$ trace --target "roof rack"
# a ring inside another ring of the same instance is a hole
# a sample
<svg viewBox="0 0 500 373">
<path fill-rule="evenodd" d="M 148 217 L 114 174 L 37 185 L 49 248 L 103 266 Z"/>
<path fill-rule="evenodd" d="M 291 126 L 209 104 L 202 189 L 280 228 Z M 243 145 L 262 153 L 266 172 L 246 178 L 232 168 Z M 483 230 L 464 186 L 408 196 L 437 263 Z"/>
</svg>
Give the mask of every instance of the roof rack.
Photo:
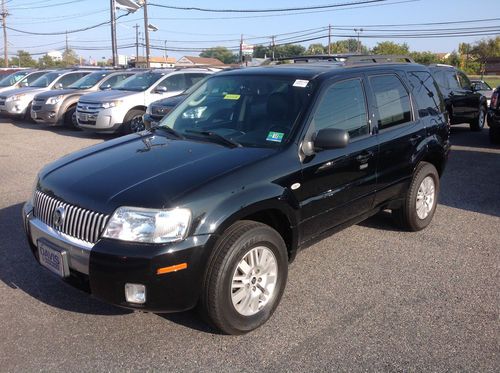
<svg viewBox="0 0 500 373">
<path fill-rule="evenodd" d="M 347 65 L 366 63 L 416 63 L 411 57 L 402 55 L 371 55 L 351 54 L 347 53 L 345 54 L 308 55 L 302 56 L 285 57 L 274 59 L 273 61 L 281 62 L 283 61 L 292 60 L 296 63 L 303 63 L 323 61 L 334 62 L 341 62 Z"/>
</svg>

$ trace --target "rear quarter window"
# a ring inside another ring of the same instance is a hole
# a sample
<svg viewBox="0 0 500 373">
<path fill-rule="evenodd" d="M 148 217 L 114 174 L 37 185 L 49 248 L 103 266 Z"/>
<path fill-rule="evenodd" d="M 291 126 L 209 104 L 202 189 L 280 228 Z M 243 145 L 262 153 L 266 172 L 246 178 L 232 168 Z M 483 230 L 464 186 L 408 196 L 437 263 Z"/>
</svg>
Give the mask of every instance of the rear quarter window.
<svg viewBox="0 0 500 373">
<path fill-rule="evenodd" d="M 412 89 L 413 95 L 418 106 L 418 112 L 420 117 L 424 117 L 430 115 L 437 115 L 444 111 L 444 103 L 436 82 L 431 75 L 431 74 L 425 71 L 414 71 L 408 73 L 408 78 Z"/>
</svg>

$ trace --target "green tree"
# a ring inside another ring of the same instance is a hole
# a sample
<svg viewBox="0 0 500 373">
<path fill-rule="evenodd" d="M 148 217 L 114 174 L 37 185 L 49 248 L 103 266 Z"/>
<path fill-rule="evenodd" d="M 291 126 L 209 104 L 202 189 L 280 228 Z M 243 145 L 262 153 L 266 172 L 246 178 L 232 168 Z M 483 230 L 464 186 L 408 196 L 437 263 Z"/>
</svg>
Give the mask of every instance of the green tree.
<svg viewBox="0 0 500 373">
<path fill-rule="evenodd" d="M 439 57 L 434 53 L 429 51 L 426 51 L 422 52 L 411 52 L 410 55 L 415 61 L 415 62 L 428 65 L 428 64 L 439 63 L 440 61 Z"/>
<path fill-rule="evenodd" d="M 354 38 L 348 38 L 350 39 L 340 40 L 330 44 L 331 54 L 353 53 L 357 53 L 359 50 L 363 54 L 368 54 L 368 48 L 360 41 L 358 44 L 358 40 Z"/>
<path fill-rule="evenodd" d="M 51 57 L 47 55 L 45 55 L 38 59 L 38 66 L 42 68 L 49 68 L 57 66 L 56 61 Z"/>
<path fill-rule="evenodd" d="M 447 61 L 447 64 L 457 67 L 461 66 L 460 65 L 460 57 L 456 51 L 453 51 L 448 57 L 446 63 Z"/>
<path fill-rule="evenodd" d="M 17 56 L 11 58 L 10 61 L 10 65 L 14 66 L 27 67 L 32 67 L 36 66 L 36 62 L 31 56 L 29 52 L 22 50 L 18 50 L 17 52 Z"/>
<path fill-rule="evenodd" d="M 405 55 L 409 54 L 409 48 L 408 44 L 404 43 L 403 44 L 399 44 L 389 41 L 385 41 L 383 42 L 379 42 L 372 50 L 373 54 L 388 55 Z"/>
<path fill-rule="evenodd" d="M 223 63 L 228 64 L 234 63 L 238 60 L 238 56 L 234 54 L 228 49 L 226 47 L 220 46 L 216 46 L 218 47 L 214 47 L 203 50 L 199 55 L 200 57 L 211 58 L 216 58 L 223 62 Z"/>
<path fill-rule="evenodd" d="M 500 36 L 496 36 L 495 38 L 485 39 L 479 41 L 474 44 L 470 53 L 480 62 L 481 66 L 480 70 L 483 72 L 485 67 L 486 59 L 489 57 L 500 57 Z"/>
<path fill-rule="evenodd" d="M 62 61 L 63 63 L 66 67 L 75 65 L 79 64 L 79 57 L 74 50 L 71 49 L 67 49 L 63 52 L 62 57 Z"/>
<path fill-rule="evenodd" d="M 306 54 L 311 55 L 318 55 L 323 54 L 327 52 L 327 48 L 321 44 L 320 43 L 316 43 L 314 44 L 310 44 L 306 52 Z"/>
<path fill-rule="evenodd" d="M 279 58 L 280 57 L 286 57 L 299 56 L 304 55 L 304 54 L 306 50 L 302 45 L 292 44 L 288 44 L 286 45 L 279 45 L 275 47 L 275 57 Z"/>
<path fill-rule="evenodd" d="M 255 47 L 254 45 L 253 57 L 256 58 L 267 58 L 271 57 L 272 54 L 269 47 L 261 45 L 256 45 Z"/>
</svg>

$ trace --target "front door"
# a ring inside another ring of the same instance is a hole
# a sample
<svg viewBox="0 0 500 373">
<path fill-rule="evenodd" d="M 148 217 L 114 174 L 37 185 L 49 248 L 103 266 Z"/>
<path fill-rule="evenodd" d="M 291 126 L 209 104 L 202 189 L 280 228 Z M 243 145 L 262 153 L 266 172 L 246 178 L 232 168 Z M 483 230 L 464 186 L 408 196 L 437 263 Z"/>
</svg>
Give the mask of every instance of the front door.
<svg viewBox="0 0 500 373">
<path fill-rule="evenodd" d="M 303 159 L 303 180 L 299 195 L 301 207 L 301 223 L 300 227 L 301 241 L 303 242 L 321 233 L 371 209 L 373 204 L 376 181 L 376 167 L 378 151 L 377 139 L 372 133 L 370 126 L 364 79 L 361 74 L 351 76 L 342 80 L 335 79 L 324 87 L 314 110 L 304 142 L 310 141 L 316 132 L 324 128 L 333 128 L 344 129 L 349 133 L 350 141 L 347 147 L 338 149 L 318 150 Z"/>
</svg>

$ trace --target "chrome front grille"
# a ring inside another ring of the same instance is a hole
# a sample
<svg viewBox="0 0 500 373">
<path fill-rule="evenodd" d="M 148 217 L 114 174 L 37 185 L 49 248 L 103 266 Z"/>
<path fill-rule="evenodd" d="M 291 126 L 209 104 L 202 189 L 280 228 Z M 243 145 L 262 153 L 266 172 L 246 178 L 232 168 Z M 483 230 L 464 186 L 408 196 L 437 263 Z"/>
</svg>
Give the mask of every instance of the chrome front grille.
<svg viewBox="0 0 500 373">
<path fill-rule="evenodd" d="M 103 105 L 100 103 L 79 101 L 77 105 L 77 111 L 83 113 L 94 114 L 98 114 L 98 112 L 102 109 L 101 105 Z"/>
<path fill-rule="evenodd" d="M 75 238 L 91 243 L 95 243 L 99 238 L 107 223 L 109 216 L 69 204 L 49 196 L 37 190 L 34 197 L 34 216 L 42 221 L 46 224 L 60 232 Z M 54 222 L 54 212 L 58 207 L 63 207 L 65 211 L 64 218 L 61 224 L 57 226 Z"/>
<path fill-rule="evenodd" d="M 152 105 L 151 110 L 152 115 L 163 116 L 169 113 L 172 109 L 172 107 L 160 106 L 153 106 Z"/>
</svg>

